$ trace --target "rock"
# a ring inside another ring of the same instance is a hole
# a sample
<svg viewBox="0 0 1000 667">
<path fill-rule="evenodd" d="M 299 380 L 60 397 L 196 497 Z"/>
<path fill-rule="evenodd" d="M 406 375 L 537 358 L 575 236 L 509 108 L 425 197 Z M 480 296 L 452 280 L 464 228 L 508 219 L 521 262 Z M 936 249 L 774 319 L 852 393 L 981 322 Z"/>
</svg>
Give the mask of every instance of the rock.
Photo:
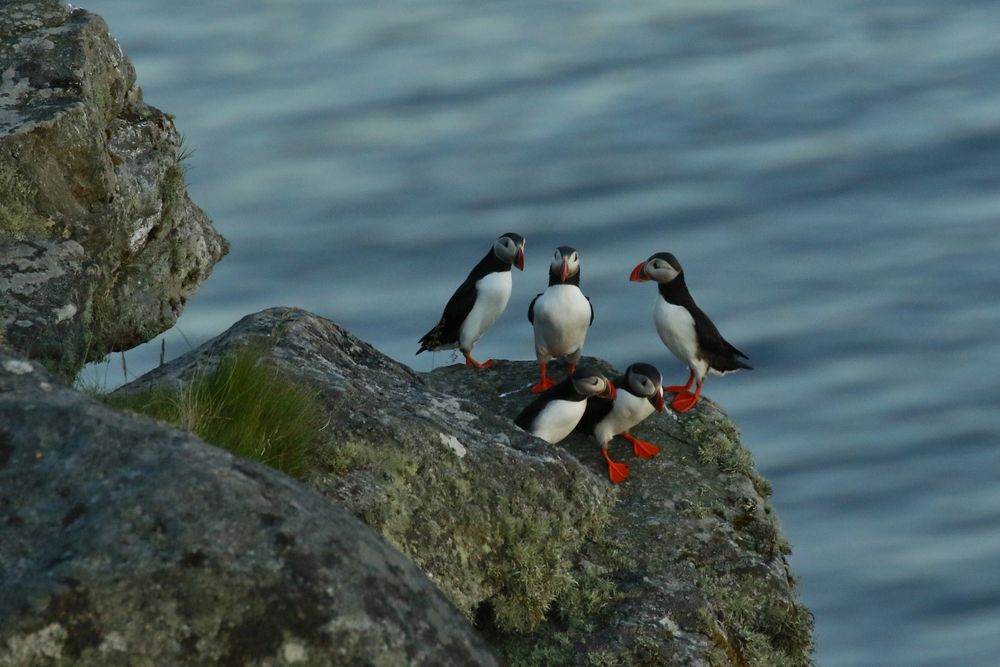
<svg viewBox="0 0 1000 667">
<path fill-rule="evenodd" d="M 0 347 L 0 591 L 0 665 L 7 667 L 209 665 L 496 665 L 496 661 L 469 625 L 415 566 L 353 516 L 288 477 L 205 444 L 190 435 L 137 416 L 119 413 L 53 380 L 41 366 L 16 357 Z"/>
<path fill-rule="evenodd" d="M 611 444 L 612 457 L 630 465 L 630 479 L 616 487 L 616 502 L 604 530 L 580 548 L 572 574 L 580 586 L 565 591 L 555 602 L 544 624 L 527 635 L 489 629 L 489 621 L 480 624 L 511 665 L 732 665 L 740 667 L 774 667 L 811 664 L 812 615 L 796 601 L 796 588 L 786 557 L 791 551 L 768 501 L 770 485 L 753 467 L 751 454 L 740 445 L 737 429 L 715 403 L 704 397 L 691 412 L 655 414 L 631 432 L 661 447 L 659 456 L 645 460 L 634 457 L 627 442 L 617 437 Z M 538 378 L 534 362 L 502 362 L 486 373 L 471 373 L 461 366 L 441 367 L 424 378 L 430 387 L 468 397 L 494 412 L 513 418 L 533 397 L 526 388 Z M 608 469 L 593 438 L 576 433 L 553 448 L 572 455 L 606 485 Z M 584 361 L 618 375 L 606 362 L 591 358 Z"/>
<path fill-rule="evenodd" d="M 390 359 L 331 322 L 297 309 L 272 309 L 246 317 L 221 336 L 121 389 L 127 393 L 179 386 L 244 344 L 262 344 L 270 350 L 264 356 L 285 374 L 313 387 L 329 413 L 329 425 L 309 484 L 347 506 L 414 560 L 487 635 L 514 665 L 633 665 L 638 664 L 772 666 L 809 664 L 812 619 L 808 611 L 795 601 L 795 587 L 785 557 L 789 550 L 766 499 L 769 485 L 754 469 L 732 422 L 708 399 L 686 415 L 657 414 L 634 432 L 664 447 L 652 460 L 636 460 L 618 440 L 615 455 L 631 464 L 631 479 L 613 488 L 596 444 L 576 434 L 555 447 L 527 435 L 509 421 L 532 398 L 527 389 L 538 373 L 534 362 L 501 362 L 485 372 L 454 365 L 421 375 Z"/>
<path fill-rule="evenodd" d="M 22 292 L 15 301 L 0 301 L 0 332 L 16 347 L 25 339 L 15 323 L 32 321 L 32 345 L 23 349 L 63 376 L 72 376 L 85 362 L 146 341 L 174 324 L 189 297 L 229 248 L 202 211 L 190 201 L 184 186 L 180 137 L 170 116 L 144 103 L 132 66 L 100 17 L 53 0 L 7 0 L 0 15 L 0 269 L 0 280 L 15 281 L 8 258 L 30 255 L 41 272 L 64 274 L 66 258 L 82 246 L 72 281 L 45 280 L 43 287 Z"/>
<path fill-rule="evenodd" d="M 413 560 L 470 619 L 485 605 L 491 606 L 501 627 L 526 631 L 540 623 L 550 603 L 575 583 L 570 571 L 582 542 L 603 523 L 612 504 L 611 489 L 564 450 L 553 448 L 514 427 L 510 421 L 458 394 L 433 389 L 422 376 L 392 360 L 328 320 L 298 309 L 276 308 L 245 317 L 227 332 L 122 388 L 120 393 L 175 387 L 218 364 L 229 353 L 246 344 L 266 345 L 265 357 L 288 376 L 314 387 L 331 423 L 322 436 L 315 468 L 306 483 L 349 508 Z"/>
</svg>

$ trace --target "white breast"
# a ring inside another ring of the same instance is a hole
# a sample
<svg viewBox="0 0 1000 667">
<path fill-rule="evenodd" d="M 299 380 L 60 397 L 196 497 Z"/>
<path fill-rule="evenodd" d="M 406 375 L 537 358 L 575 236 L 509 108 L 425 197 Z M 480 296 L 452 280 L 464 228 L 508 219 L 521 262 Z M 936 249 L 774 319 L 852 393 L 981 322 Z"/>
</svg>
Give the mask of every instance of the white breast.
<svg viewBox="0 0 1000 667">
<path fill-rule="evenodd" d="M 462 350 L 470 351 L 477 341 L 495 322 L 505 309 L 512 291 L 512 277 L 510 271 L 489 273 L 476 283 L 477 296 L 473 308 L 462 324 L 459 331 L 459 345 Z"/>
<path fill-rule="evenodd" d="M 579 422 L 585 412 L 586 400 L 575 401 L 551 400 L 535 418 L 532 425 L 532 434 L 551 443 L 557 443 L 569 435 Z"/>
<path fill-rule="evenodd" d="M 582 349 L 591 322 L 591 308 L 589 302 L 578 287 L 574 285 L 552 285 L 535 301 L 534 312 L 534 328 L 536 353 L 540 357 L 566 357 L 574 355 Z"/>
<path fill-rule="evenodd" d="M 664 343 L 676 357 L 695 371 L 699 379 L 703 379 L 708 370 L 708 364 L 698 356 L 698 350 L 697 337 L 694 320 L 686 308 L 669 303 L 659 295 L 654 310 L 654 321 L 658 334 Z"/>
<path fill-rule="evenodd" d="M 619 390 L 611 412 L 595 426 L 594 433 L 595 437 L 602 446 L 606 445 L 614 436 L 622 433 L 638 424 L 651 414 L 655 409 L 648 399 L 636 396 L 625 390 Z"/>
</svg>

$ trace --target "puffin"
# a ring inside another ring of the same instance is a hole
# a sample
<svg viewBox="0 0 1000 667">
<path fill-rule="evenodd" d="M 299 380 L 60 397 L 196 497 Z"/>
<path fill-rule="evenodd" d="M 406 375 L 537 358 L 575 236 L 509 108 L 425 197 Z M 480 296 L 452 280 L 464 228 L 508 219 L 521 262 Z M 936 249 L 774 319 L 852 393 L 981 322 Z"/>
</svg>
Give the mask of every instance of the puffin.
<svg viewBox="0 0 1000 667">
<path fill-rule="evenodd" d="M 420 346 L 416 354 L 429 350 L 433 351 L 459 348 L 465 358 L 466 365 L 476 368 L 489 368 L 494 364 L 493 359 L 480 363 L 471 356 L 472 348 L 480 338 L 494 323 L 504 311 L 511 295 L 512 287 L 511 267 L 515 266 L 523 272 L 525 239 L 519 234 L 508 232 L 499 237 L 483 258 L 470 272 L 463 283 L 457 288 L 447 303 L 439 322 L 419 340 Z"/>
<path fill-rule="evenodd" d="M 674 255 L 668 252 L 659 252 L 637 265 L 630 274 L 630 281 L 641 282 L 652 280 L 658 283 L 659 293 L 654 309 L 653 318 L 659 336 L 668 349 L 691 370 L 686 384 L 669 386 L 663 389 L 676 394 L 670 406 L 677 412 L 685 412 L 691 409 L 699 399 L 704 379 L 709 373 L 721 375 L 742 369 L 753 370 L 746 355 L 724 339 L 708 316 L 697 306 L 688 290 L 683 269 Z M 692 394 L 689 389 L 697 379 L 696 391 Z"/>
<path fill-rule="evenodd" d="M 597 440 L 608 466 L 610 482 L 617 484 L 626 480 L 628 476 L 628 465 L 610 459 L 608 447 L 614 436 L 620 434 L 632 444 L 634 455 L 643 458 L 650 458 L 659 453 L 659 447 L 636 438 L 628 431 L 655 411 L 660 412 L 664 411 L 662 376 L 656 368 L 646 363 L 632 363 L 622 376 L 612 381 L 616 387 L 616 397 L 613 401 L 588 399 L 585 412 L 577 426 L 577 430 L 589 433 Z"/>
<path fill-rule="evenodd" d="M 547 375 L 547 365 L 550 358 L 561 358 L 567 360 L 569 374 L 573 374 L 580 358 L 587 333 L 594 319 L 593 307 L 580 288 L 580 260 L 578 250 L 568 246 L 561 246 L 556 249 L 549 271 L 549 280 L 547 289 L 532 300 L 528 310 L 528 320 L 533 325 L 536 357 L 540 365 L 541 380 L 530 389 L 534 393 L 542 393 L 554 385 Z"/>
<path fill-rule="evenodd" d="M 600 371 L 585 368 L 580 368 L 561 382 L 556 384 L 523 409 L 514 421 L 522 429 L 550 443 L 558 443 L 572 432 L 585 412 L 588 398 L 598 396 L 612 400 L 616 398 L 616 387 Z"/>
</svg>

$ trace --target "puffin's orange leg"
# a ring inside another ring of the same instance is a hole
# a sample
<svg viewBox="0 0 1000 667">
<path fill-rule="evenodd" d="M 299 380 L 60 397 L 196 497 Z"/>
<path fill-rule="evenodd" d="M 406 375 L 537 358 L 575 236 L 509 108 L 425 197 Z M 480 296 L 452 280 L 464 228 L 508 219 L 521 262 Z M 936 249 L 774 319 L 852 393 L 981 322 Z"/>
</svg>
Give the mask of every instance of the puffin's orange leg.
<svg viewBox="0 0 1000 667">
<path fill-rule="evenodd" d="M 675 385 L 664 387 L 664 391 L 672 392 L 673 393 L 688 392 L 691 386 L 695 379 L 695 372 L 692 370 L 690 373 L 689 378 L 686 384 L 682 386 L 678 385 Z"/>
<path fill-rule="evenodd" d="M 630 434 L 627 430 L 621 435 L 629 442 L 633 445 L 633 451 L 635 455 L 641 458 L 650 458 L 659 453 L 660 448 L 648 442 L 643 441 Z"/>
<path fill-rule="evenodd" d="M 674 411 L 682 413 L 689 411 L 698 401 L 702 387 L 702 382 L 698 382 L 696 390 L 694 394 L 685 391 L 677 394 L 674 399 L 671 405 Z"/>
<path fill-rule="evenodd" d="M 532 386 L 530 390 L 533 393 L 541 393 L 552 387 L 555 383 L 547 377 L 547 362 L 541 362 L 540 366 L 541 376 L 540 382 Z"/>
<path fill-rule="evenodd" d="M 626 464 L 614 461 L 610 457 L 607 449 L 602 449 L 603 455 L 608 465 L 608 471 L 610 480 L 615 484 L 621 483 L 627 479 L 629 472 L 628 467 Z"/>
<path fill-rule="evenodd" d="M 469 352 L 463 352 L 466 362 L 466 366 L 475 368 L 480 369 L 484 369 L 489 368 L 493 366 L 495 362 L 491 359 L 486 361 L 482 363 L 478 362 L 473 358 Z"/>
</svg>

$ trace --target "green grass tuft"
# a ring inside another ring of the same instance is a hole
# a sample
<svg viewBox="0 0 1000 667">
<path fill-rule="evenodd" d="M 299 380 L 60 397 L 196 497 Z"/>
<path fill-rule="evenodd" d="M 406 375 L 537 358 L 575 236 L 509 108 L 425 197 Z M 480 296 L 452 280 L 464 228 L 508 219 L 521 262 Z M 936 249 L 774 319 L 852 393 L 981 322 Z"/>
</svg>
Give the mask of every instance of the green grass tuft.
<svg viewBox="0 0 1000 667">
<path fill-rule="evenodd" d="M 113 394 L 100 397 L 107 403 L 121 409 L 128 409 L 170 423 L 193 433 L 206 441 L 239 456 L 263 463 L 297 478 L 303 478 L 310 472 L 314 447 L 323 425 L 321 409 L 313 393 L 287 378 L 263 362 L 261 348 L 249 345 L 229 355 L 213 370 L 195 378 L 177 390 L 154 390 L 132 394 Z"/>
</svg>

